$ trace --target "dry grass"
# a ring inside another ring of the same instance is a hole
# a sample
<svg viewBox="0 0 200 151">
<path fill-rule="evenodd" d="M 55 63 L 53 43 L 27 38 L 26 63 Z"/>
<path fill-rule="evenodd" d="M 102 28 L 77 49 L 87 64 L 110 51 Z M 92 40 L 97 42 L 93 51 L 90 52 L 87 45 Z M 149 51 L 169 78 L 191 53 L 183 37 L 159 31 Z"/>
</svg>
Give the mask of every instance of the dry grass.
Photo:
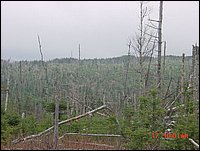
<svg viewBox="0 0 200 151">
<path fill-rule="evenodd" d="M 69 136 L 67 135 L 60 139 L 59 141 L 58 150 L 120 150 L 125 149 L 121 147 L 121 140 L 118 138 L 110 137 L 82 136 L 77 135 L 73 136 Z M 38 138 L 36 138 L 15 144 L 11 146 L 1 146 L 1 149 L 6 150 L 49 150 L 53 149 L 53 137 L 52 135 L 48 135 L 46 136 L 42 136 Z"/>
</svg>

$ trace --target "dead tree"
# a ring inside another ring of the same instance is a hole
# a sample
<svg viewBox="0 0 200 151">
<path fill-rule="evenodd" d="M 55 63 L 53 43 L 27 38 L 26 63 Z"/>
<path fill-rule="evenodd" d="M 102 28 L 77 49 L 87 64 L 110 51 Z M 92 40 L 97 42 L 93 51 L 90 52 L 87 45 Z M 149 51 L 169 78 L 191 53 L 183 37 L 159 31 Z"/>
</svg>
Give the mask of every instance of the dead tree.
<svg viewBox="0 0 200 151">
<path fill-rule="evenodd" d="M 161 94 L 161 90 L 160 92 L 161 86 L 161 56 L 162 40 L 162 21 L 163 13 L 162 15 L 163 9 L 163 1 L 160 1 L 159 16 L 158 32 L 158 63 L 157 76 L 158 80 L 157 78 L 158 91 L 160 95 Z"/>
<path fill-rule="evenodd" d="M 163 76 L 162 80 L 161 84 L 162 82 L 162 88 L 164 88 L 164 85 L 165 81 L 164 83 L 165 77 L 165 66 L 166 52 L 166 41 L 164 41 L 164 51 L 163 58 L 162 71 L 162 76 Z"/>
<path fill-rule="evenodd" d="M 55 94 L 55 122 L 54 131 L 53 146 L 54 149 L 57 149 L 58 145 L 58 140 L 59 136 L 58 132 L 58 128 L 59 124 L 58 126 L 59 118 L 59 100 L 58 96 L 59 98 L 58 94 Z M 59 93 L 61 92 L 57 92 L 55 93 Z"/>
<path fill-rule="evenodd" d="M 5 103 L 5 110 L 6 112 L 8 107 L 8 103 L 9 91 L 10 91 L 9 88 L 10 79 L 9 68 L 10 64 L 9 66 L 10 62 L 10 58 L 8 61 L 5 61 L 6 72 L 4 73 L 6 73 L 5 76 L 6 74 L 5 79 L 7 82 L 6 83 L 5 90 L 4 90 L 6 94 Z"/>
<path fill-rule="evenodd" d="M 79 65 L 80 63 L 80 54 L 81 48 L 79 43 L 79 45 Z"/>
<path fill-rule="evenodd" d="M 129 70 L 130 58 L 130 53 L 131 43 L 131 39 L 128 44 L 128 57 L 127 55 L 128 58 L 126 66 L 125 76 L 124 87 L 124 96 L 122 100 L 120 100 L 119 109 L 121 111 L 119 111 L 121 115 L 121 112 L 124 106 L 126 98 L 127 98 L 127 86 L 128 74 Z"/>
<path fill-rule="evenodd" d="M 144 80 L 150 75 L 146 76 L 145 75 L 145 74 L 150 73 L 145 68 L 144 64 L 147 58 L 148 60 L 152 54 L 153 49 L 152 48 L 154 47 L 152 43 L 153 38 L 157 37 L 153 35 L 155 35 L 155 34 L 152 30 L 150 34 L 148 33 L 151 25 L 147 24 L 147 18 L 152 10 L 147 7 L 148 6 L 144 6 L 144 2 L 142 0 L 140 3 L 140 20 L 139 29 L 139 33 L 136 34 L 136 38 L 134 39 L 133 40 L 132 46 L 134 50 L 134 54 L 138 60 L 138 62 L 137 60 L 139 66 L 137 67 L 140 68 L 136 71 L 140 74 L 140 95 L 142 95 L 144 91 L 146 81 Z"/>
<path fill-rule="evenodd" d="M 193 80 L 194 96 L 194 100 L 197 100 L 195 101 L 199 100 L 199 81 L 198 83 L 199 77 L 199 48 L 196 44 L 194 47 L 193 45 L 193 55 L 194 63 L 192 69 L 193 67 Z"/>
<path fill-rule="evenodd" d="M 6 94 L 5 107 L 5 111 L 7 111 L 8 104 L 8 100 L 9 90 L 8 92 L 9 88 L 9 76 L 7 79 L 7 86 L 6 90 L 7 88 Z"/>
<path fill-rule="evenodd" d="M 181 103 L 184 103 L 184 93 L 183 95 L 184 89 L 184 65 L 185 55 L 183 52 L 182 56 L 182 60 L 181 73 Z"/>
<path fill-rule="evenodd" d="M 156 45 L 156 43 L 155 45 L 156 39 L 154 39 L 153 45 L 151 51 L 150 59 L 148 64 L 147 73 L 145 75 L 145 80 L 144 87 L 144 91 L 145 93 L 148 85 L 148 83 L 150 72 L 151 64 L 153 55 L 153 51 Z"/>
<path fill-rule="evenodd" d="M 48 99 L 48 93 L 47 95 L 48 89 L 48 78 L 47 69 L 47 65 L 44 61 L 44 57 L 42 51 L 42 47 L 39 35 L 37 35 L 39 47 L 39 51 L 41 56 L 41 61 L 42 67 L 40 75 L 40 86 L 41 96 L 42 98 L 46 98 L 46 102 Z M 40 120 L 40 118 L 37 118 L 37 120 Z M 36 108 L 38 108 L 37 106 Z M 40 114 L 39 116 L 41 116 Z M 38 105 L 39 107 L 39 104 Z"/>
<path fill-rule="evenodd" d="M 42 47 L 40 42 L 40 38 L 38 34 L 38 38 L 39 48 L 40 51 L 42 64 L 43 64 L 43 59 L 42 48 L 41 50 Z"/>
</svg>

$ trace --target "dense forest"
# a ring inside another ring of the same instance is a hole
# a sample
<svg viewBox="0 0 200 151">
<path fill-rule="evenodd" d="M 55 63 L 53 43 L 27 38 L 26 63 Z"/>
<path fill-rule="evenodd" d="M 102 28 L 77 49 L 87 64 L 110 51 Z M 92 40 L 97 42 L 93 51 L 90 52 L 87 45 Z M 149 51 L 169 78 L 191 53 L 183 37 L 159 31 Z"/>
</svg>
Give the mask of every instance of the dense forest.
<svg viewBox="0 0 200 151">
<path fill-rule="evenodd" d="M 110 134 L 122 135 L 121 146 L 125 149 L 196 149 L 194 145 L 188 140 L 190 138 L 199 143 L 199 106 L 196 94 L 193 89 L 195 81 L 192 85 L 192 66 L 193 58 L 190 56 L 186 56 L 183 63 L 183 56 L 165 56 L 165 70 L 162 70 L 162 83 L 161 90 L 157 90 L 156 77 L 156 64 L 157 58 L 151 57 L 151 66 L 147 83 L 145 87 L 141 86 L 140 75 L 138 68 L 137 58 L 131 55 L 126 55 L 121 57 L 102 59 L 80 59 L 71 58 L 55 59 L 47 61 L 17 61 L 1 60 L 1 144 L 6 145 L 11 145 L 14 140 L 28 136 L 33 134 L 37 134 L 54 125 L 55 111 L 55 101 L 59 100 L 59 122 L 86 113 L 103 105 L 107 106 L 109 110 L 104 109 L 96 114 L 92 114 L 88 117 L 73 121 L 67 124 L 58 127 L 60 136 L 66 133 Z M 176 138 L 164 138 L 164 133 L 168 130 L 177 134 Z M 150 58 L 145 58 L 144 67 L 148 69 L 148 63 Z M 178 135 L 189 135 L 185 138 L 178 138 Z"/>
</svg>

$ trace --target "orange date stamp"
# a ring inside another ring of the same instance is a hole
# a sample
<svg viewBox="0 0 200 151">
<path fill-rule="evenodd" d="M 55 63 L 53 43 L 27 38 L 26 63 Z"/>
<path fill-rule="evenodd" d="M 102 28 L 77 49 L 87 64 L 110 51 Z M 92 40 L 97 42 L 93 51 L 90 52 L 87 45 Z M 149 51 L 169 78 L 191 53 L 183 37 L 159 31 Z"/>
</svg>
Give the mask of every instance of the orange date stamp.
<svg viewBox="0 0 200 151">
<path fill-rule="evenodd" d="M 154 139 L 155 138 L 159 138 L 160 136 L 164 136 L 162 137 L 166 139 L 167 138 L 171 138 L 175 139 L 176 138 L 180 138 L 184 139 L 188 138 L 188 134 L 184 133 L 185 134 L 180 134 L 173 132 L 175 133 L 166 132 L 162 134 L 164 135 L 160 134 L 160 132 L 152 132 L 152 138 Z"/>
</svg>

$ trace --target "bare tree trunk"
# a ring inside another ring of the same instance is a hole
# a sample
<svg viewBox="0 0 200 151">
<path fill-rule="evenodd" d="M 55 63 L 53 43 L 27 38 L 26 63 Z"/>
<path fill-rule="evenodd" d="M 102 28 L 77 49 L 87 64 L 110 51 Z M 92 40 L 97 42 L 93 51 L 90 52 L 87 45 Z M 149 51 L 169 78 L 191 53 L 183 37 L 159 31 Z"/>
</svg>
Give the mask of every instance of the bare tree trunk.
<svg viewBox="0 0 200 151">
<path fill-rule="evenodd" d="M 162 19 L 163 5 L 163 1 L 160 1 L 159 15 L 159 19 L 158 32 L 158 65 L 157 74 L 158 78 L 157 82 L 159 95 L 161 96 L 161 89 L 160 91 L 161 87 L 161 56 L 162 40 Z"/>
<path fill-rule="evenodd" d="M 149 27 L 153 27 L 155 30 L 155 27 L 149 25 L 149 23 L 146 24 L 147 18 L 152 10 L 147 7 L 148 6 L 144 6 L 145 2 L 141 0 L 140 5 L 140 13 L 139 17 L 140 21 L 138 29 L 140 33 L 136 34 L 136 37 L 133 42 L 135 43 L 132 45 L 135 51 L 135 55 L 138 60 L 138 65 L 139 69 L 136 71 L 138 72 L 140 77 L 139 80 L 139 95 L 143 95 L 145 91 L 146 85 L 147 87 L 147 82 L 149 70 L 146 68 L 144 64 L 146 59 L 147 57 L 148 59 L 151 54 L 151 50 L 152 52 L 154 48 L 154 43 L 153 45 L 151 44 L 153 36 L 154 38 L 158 38 L 155 36 L 154 37 L 155 32 L 148 33 L 146 32 L 149 32 Z M 149 37 L 146 36 L 151 36 Z M 151 63 L 151 58 L 150 61 Z M 149 64 L 150 66 L 150 63 Z"/>
<path fill-rule="evenodd" d="M 6 94 L 5 107 L 5 111 L 7 111 L 8 103 L 8 99 L 9 93 L 8 89 L 9 91 L 9 78 L 8 76 L 7 83 Z"/>
<path fill-rule="evenodd" d="M 199 100 L 199 48 L 196 44 L 195 49 L 195 58 L 194 56 L 195 60 L 194 73 L 194 81 L 195 87 L 194 85 L 195 91 L 195 101 Z"/>
<path fill-rule="evenodd" d="M 42 64 L 43 64 L 43 56 L 41 48 L 42 47 L 40 42 L 40 38 L 38 34 L 38 38 L 39 48 L 40 51 Z"/>
<path fill-rule="evenodd" d="M 54 132 L 54 136 L 53 143 L 54 149 L 57 149 L 58 145 L 58 140 L 59 136 L 58 132 L 58 128 L 59 124 L 58 126 L 59 118 L 59 99 L 57 94 L 55 97 L 55 121 Z M 56 92 L 59 93 L 61 92 Z"/>
<path fill-rule="evenodd" d="M 191 86 L 193 90 L 195 87 L 195 54 L 196 54 L 195 50 L 196 50 L 194 45 L 193 44 L 192 53 L 192 63 L 191 76 Z M 193 98 L 195 101 L 195 92 L 193 92 Z"/>
<path fill-rule="evenodd" d="M 127 96 L 127 89 L 126 91 L 127 87 L 128 73 L 129 69 L 130 59 L 130 52 L 131 40 L 128 45 L 128 59 L 126 71 L 125 76 L 124 90 L 125 99 Z"/>
<path fill-rule="evenodd" d="M 153 45 L 151 52 L 150 60 L 149 60 L 147 72 L 145 78 L 144 89 L 144 91 L 145 93 L 147 88 L 148 82 L 150 71 L 151 64 L 153 53 L 153 51 L 155 47 L 155 39 Z"/>
<path fill-rule="evenodd" d="M 184 65 L 185 55 L 183 52 L 182 57 L 182 61 L 181 74 L 181 103 L 184 103 L 184 94 L 183 96 L 184 88 Z"/>
<path fill-rule="evenodd" d="M 19 65 L 19 83 L 17 85 L 18 89 L 17 87 L 17 94 L 16 94 L 18 102 L 18 111 L 20 115 L 21 113 L 21 103 L 23 102 L 22 99 L 22 63 L 20 60 Z"/>
<path fill-rule="evenodd" d="M 20 64 L 20 68 L 19 66 L 20 70 L 20 83 L 22 83 L 22 68 L 21 61 L 19 62 Z"/>
<path fill-rule="evenodd" d="M 143 11 L 143 2 L 140 2 L 140 32 L 139 47 L 139 58 L 140 72 L 140 95 L 143 94 L 143 89 L 142 91 L 143 87 L 143 65 L 142 61 L 143 61 L 142 51 L 143 43 L 142 45 L 143 33 L 143 21 L 144 19 L 143 14 L 144 16 Z"/>
<path fill-rule="evenodd" d="M 79 65 L 80 63 L 80 53 L 81 49 L 80 51 L 81 47 L 80 49 L 80 43 L 79 46 Z"/>
<path fill-rule="evenodd" d="M 163 70 L 162 74 L 163 78 L 162 79 L 162 83 L 161 81 L 162 85 L 162 88 L 164 88 L 165 82 L 164 83 L 165 77 L 165 64 L 166 50 L 166 41 L 164 41 L 164 52 L 163 61 L 163 65 L 162 70 L 163 68 L 162 72 Z"/>
</svg>

